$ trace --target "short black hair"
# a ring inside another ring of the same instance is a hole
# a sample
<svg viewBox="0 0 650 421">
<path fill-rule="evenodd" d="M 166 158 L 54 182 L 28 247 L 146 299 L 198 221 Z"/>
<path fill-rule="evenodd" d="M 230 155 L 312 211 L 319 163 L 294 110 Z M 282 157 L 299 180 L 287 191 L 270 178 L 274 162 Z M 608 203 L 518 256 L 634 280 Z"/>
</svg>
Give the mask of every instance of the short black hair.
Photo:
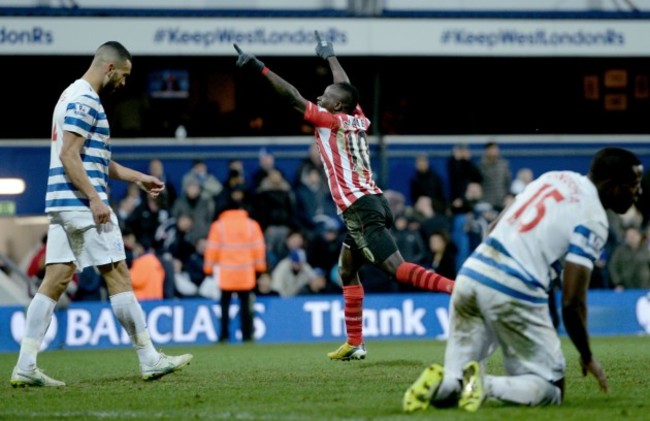
<svg viewBox="0 0 650 421">
<path fill-rule="evenodd" d="M 120 43 L 116 41 L 108 41 L 101 45 L 97 50 L 98 52 L 101 50 L 109 50 L 122 60 L 127 61 L 132 61 L 132 56 L 130 52 Z"/>
<path fill-rule="evenodd" d="M 359 101 L 359 93 L 356 87 L 349 83 L 345 82 L 340 82 L 335 84 L 343 94 L 340 99 L 343 106 L 346 111 L 351 112 L 356 108 Z"/>
<path fill-rule="evenodd" d="M 617 182 L 630 182 L 635 180 L 636 175 L 633 169 L 635 167 L 641 165 L 639 158 L 633 153 L 625 149 L 616 147 L 607 147 L 598 151 L 595 155 L 592 161 L 589 173 L 592 180 L 597 183 L 609 180 Z"/>
</svg>

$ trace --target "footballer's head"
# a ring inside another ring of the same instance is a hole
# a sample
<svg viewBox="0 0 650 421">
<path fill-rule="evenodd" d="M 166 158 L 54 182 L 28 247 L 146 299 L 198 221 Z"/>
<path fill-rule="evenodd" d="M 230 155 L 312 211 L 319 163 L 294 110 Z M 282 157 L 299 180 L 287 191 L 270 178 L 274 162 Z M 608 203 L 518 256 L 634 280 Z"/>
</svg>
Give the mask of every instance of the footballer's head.
<svg viewBox="0 0 650 421">
<path fill-rule="evenodd" d="M 606 209 L 611 209 L 618 213 L 624 213 L 635 203 L 641 193 L 641 178 L 643 174 L 643 167 L 638 157 L 630 151 L 621 148 L 609 147 L 597 152 L 592 161 L 589 173 L 589 177 L 597 187 L 601 202 Z"/>
<path fill-rule="evenodd" d="M 322 95 L 318 97 L 317 104 L 322 107 L 333 113 L 337 113 L 342 112 L 348 114 L 352 114 L 357 106 L 359 98 L 358 90 L 352 85 L 346 82 L 340 82 L 328 86 Z"/>
<path fill-rule="evenodd" d="M 107 93 L 112 93 L 121 88 L 125 85 L 127 77 L 131 74 L 132 64 L 132 57 L 129 51 L 120 43 L 116 41 L 110 41 L 103 44 L 97 49 L 91 66 L 98 69 L 104 73 L 104 77 L 102 82 L 101 91 Z"/>
</svg>

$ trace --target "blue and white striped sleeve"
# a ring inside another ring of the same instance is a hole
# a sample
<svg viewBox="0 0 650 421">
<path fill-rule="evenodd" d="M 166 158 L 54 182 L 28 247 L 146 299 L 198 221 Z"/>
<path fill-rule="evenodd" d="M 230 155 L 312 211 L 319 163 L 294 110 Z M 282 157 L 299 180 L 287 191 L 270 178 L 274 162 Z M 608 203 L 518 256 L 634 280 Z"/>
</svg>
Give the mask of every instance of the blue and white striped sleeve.
<svg viewBox="0 0 650 421">
<path fill-rule="evenodd" d="M 607 227 L 595 221 L 594 222 L 579 225 L 575 227 L 571 236 L 569 247 L 566 257 L 567 261 L 592 269 L 594 263 L 599 257 L 607 239 L 608 232 Z"/>
<path fill-rule="evenodd" d="M 94 126 L 95 126 L 98 116 L 97 106 L 99 105 L 98 99 L 88 95 L 84 95 L 73 99 L 67 105 L 66 111 L 62 130 L 76 133 L 85 138 L 89 138 Z"/>
</svg>

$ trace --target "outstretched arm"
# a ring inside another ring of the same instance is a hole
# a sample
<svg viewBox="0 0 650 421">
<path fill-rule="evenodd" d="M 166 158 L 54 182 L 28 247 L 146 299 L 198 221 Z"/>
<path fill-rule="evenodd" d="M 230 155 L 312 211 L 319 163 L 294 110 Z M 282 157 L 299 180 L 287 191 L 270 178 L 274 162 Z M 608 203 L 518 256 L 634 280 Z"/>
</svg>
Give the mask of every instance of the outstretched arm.
<svg viewBox="0 0 650 421">
<path fill-rule="evenodd" d="M 163 191 L 165 186 L 162 181 L 155 177 L 123 166 L 111 159 L 109 166 L 109 177 L 123 181 L 135 183 L 140 189 L 148 193 L 152 197 L 156 197 Z"/>
<path fill-rule="evenodd" d="M 321 39 L 319 33 L 315 30 L 315 35 L 318 43 L 316 47 L 316 54 L 328 62 L 333 76 L 333 82 L 338 83 L 343 82 L 350 83 L 349 78 L 335 55 L 332 43 Z"/>
<path fill-rule="evenodd" d="M 262 74 L 270 83 L 273 89 L 291 105 L 296 110 L 301 113 L 304 113 L 307 106 L 307 102 L 295 87 L 272 71 L 253 55 L 244 53 L 237 44 L 233 44 L 239 56 L 236 64 L 238 67 L 245 68 L 254 72 Z"/>
</svg>

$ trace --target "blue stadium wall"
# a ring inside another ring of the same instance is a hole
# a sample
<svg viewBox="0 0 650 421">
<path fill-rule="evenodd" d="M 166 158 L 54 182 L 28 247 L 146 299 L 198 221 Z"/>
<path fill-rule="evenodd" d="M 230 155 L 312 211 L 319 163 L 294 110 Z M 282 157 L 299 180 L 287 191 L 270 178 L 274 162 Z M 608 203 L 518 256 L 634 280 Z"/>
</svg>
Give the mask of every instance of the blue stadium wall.
<svg viewBox="0 0 650 421">
<path fill-rule="evenodd" d="M 503 156 L 510 161 L 513 176 L 519 168 L 530 167 L 536 176 L 548 170 L 572 170 L 586 174 L 593 153 L 603 147 L 612 145 L 629 148 L 640 156 L 646 169 L 650 168 L 650 136 L 641 135 L 598 136 L 385 136 L 381 145 L 376 139 L 372 139 L 371 149 L 372 163 L 381 188 L 397 190 L 405 194 L 408 202 L 408 191 L 409 179 L 414 173 L 414 156 L 426 152 L 431 158 L 432 168 L 447 182 L 446 161 L 454 144 L 464 142 L 470 146 L 475 163 L 479 160 L 484 144 L 489 141 L 496 141 L 500 144 Z M 165 165 L 169 180 L 173 182 L 179 191 L 183 174 L 189 170 L 194 159 L 206 160 L 210 171 L 221 180 L 225 179 L 228 161 L 235 158 L 242 159 L 248 176 L 258 168 L 258 154 L 263 149 L 276 155 L 276 164 L 292 181 L 300 160 L 306 156 L 312 137 L 262 138 L 194 139 L 179 141 L 169 139 L 131 140 L 113 140 L 113 159 L 122 164 L 146 172 L 149 160 L 153 158 L 160 158 Z M 49 141 L 0 141 L 0 177 L 19 177 L 26 181 L 26 190 L 22 195 L 0 197 L 0 202 L 13 202 L 17 216 L 42 215 L 49 162 Z M 125 193 L 126 184 L 121 182 L 111 182 L 111 198 L 117 201 Z"/>
</svg>

